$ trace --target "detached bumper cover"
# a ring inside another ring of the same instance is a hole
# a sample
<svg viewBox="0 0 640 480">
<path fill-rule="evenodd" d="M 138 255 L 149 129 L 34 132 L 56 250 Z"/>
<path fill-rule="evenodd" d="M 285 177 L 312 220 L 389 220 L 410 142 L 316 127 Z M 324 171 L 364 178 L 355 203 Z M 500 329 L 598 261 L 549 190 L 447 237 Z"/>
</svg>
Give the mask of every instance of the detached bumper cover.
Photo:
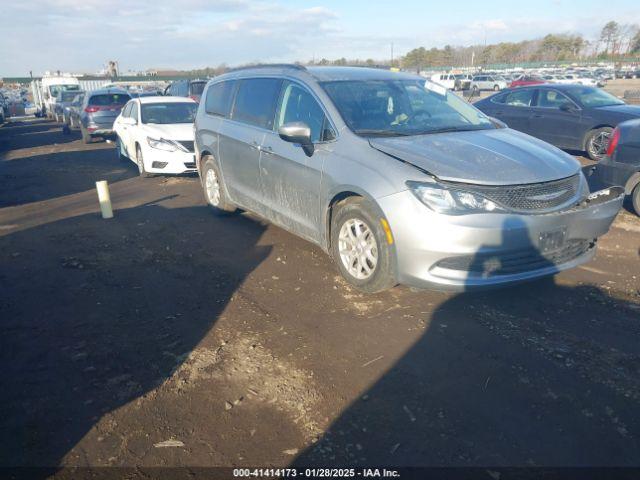
<svg viewBox="0 0 640 480">
<path fill-rule="evenodd" d="M 395 241 L 399 281 L 404 284 L 418 287 L 450 289 L 456 290 L 499 285 L 523 281 L 554 274 L 589 261 L 595 254 L 597 239 L 608 231 L 623 202 L 624 190 L 619 187 L 611 187 L 590 195 L 585 201 L 564 210 L 543 214 L 494 213 L 451 216 L 436 214 L 421 203 L 408 191 L 377 199 L 389 222 Z"/>
</svg>

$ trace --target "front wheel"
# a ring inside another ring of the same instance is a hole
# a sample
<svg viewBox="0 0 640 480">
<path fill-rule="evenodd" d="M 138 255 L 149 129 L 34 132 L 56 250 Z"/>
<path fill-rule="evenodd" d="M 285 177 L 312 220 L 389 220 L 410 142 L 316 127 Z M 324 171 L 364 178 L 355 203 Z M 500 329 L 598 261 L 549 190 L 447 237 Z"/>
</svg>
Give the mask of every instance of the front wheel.
<svg viewBox="0 0 640 480">
<path fill-rule="evenodd" d="M 339 204 L 332 217 L 331 236 L 331 247 L 332 255 L 344 279 L 359 290 L 369 293 L 376 293 L 393 287 L 396 283 L 395 268 L 392 257 L 392 241 L 391 232 L 387 235 L 382 225 L 383 221 L 369 202 L 361 197 L 352 197 Z"/>
<path fill-rule="evenodd" d="M 631 194 L 631 199 L 633 208 L 636 214 L 640 216 L 640 183 L 638 183 L 635 187 Z"/>
<path fill-rule="evenodd" d="M 609 139 L 613 130 L 611 127 L 603 127 L 590 131 L 586 138 L 585 144 L 585 148 L 588 155 L 592 160 L 597 161 L 601 160 L 606 154 L 609 143 Z"/>
<path fill-rule="evenodd" d="M 147 178 L 151 176 L 145 169 L 143 156 L 141 148 L 139 145 L 136 145 L 136 161 L 138 168 L 139 171 L 139 175 L 144 178 Z"/>
<path fill-rule="evenodd" d="M 202 180 L 205 198 L 208 204 L 216 215 L 222 215 L 232 213 L 237 210 L 236 206 L 230 201 L 217 164 L 213 157 L 209 156 L 203 157 Z"/>
</svg>

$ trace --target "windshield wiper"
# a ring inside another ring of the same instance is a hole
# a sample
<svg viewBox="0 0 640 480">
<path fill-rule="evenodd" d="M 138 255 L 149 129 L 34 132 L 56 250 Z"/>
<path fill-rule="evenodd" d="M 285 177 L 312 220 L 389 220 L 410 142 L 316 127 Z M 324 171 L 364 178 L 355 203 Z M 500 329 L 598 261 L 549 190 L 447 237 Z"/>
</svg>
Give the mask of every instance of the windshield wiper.
<svg viewBox="0 0 640 480">
<path fill-rule="evenodd" d="M 396 131 L 388 130 L 366 129 L 358 129 L 353 132 L 359 135 L 382 136 L 386 136 L 390 137 L 395 136 L 406 136 L 413 135 L 413 133 L 408 133 Z"/>
<path fill-rule="evenodd" d="M 457 132 L 472 131 L 489 129 L 487 128 L 479 128 L 457 127 L 444 127 L 439 129 L 427 130 L 416 133 L 420 135 L 427 134 L 435 134 L 440 133 Z"/>
</svg>

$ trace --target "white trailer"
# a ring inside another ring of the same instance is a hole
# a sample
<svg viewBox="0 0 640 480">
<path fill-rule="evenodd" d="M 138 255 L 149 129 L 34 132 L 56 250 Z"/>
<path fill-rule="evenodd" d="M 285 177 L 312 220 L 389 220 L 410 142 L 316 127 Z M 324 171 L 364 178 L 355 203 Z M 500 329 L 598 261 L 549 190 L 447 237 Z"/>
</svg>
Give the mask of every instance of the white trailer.
<svg viewBox="0 0 640 480">
<path fill-rule="evenodd" d="M 37 116 L 44 116 L 51 117 L 56 100 L 57 94 L 62 90 L 80 90 L 80 85 L 77 78 L 69 75 L 46 75 L 40 80 L 36 80 L 32 82 L 32 90 Z"/>
</svg>

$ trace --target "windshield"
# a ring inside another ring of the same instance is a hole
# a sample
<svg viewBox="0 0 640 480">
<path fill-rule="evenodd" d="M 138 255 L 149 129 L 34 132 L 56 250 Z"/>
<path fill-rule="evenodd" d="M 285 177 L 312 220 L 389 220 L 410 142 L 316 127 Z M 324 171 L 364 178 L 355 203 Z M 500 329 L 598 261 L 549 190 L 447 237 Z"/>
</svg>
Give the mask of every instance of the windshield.
<svg viewBox="0 0 640 480">
<path fill-rule="evenodd" d="M 62 102 L 71 102 L 77 96 L 77 92 L 73 91 L 62 91 L 60 97 Z"/>
<path fill-rule="evenodd" d="M 185 102 L 183 103 L 160 103 L 146 104 L 142 105 L 141 116 L 142 123 L 149 124 L 174 124 L 193 123 L 198 104 Z"/>
<path fill-rule="evenodd" d="M 51 96 L 56 97 L 60 91 L 76 91 L 80 90 L 79 85 L 68 84 L 64 84 L 66 85 L 55 85 L 49 86 L 49 89 Z"/>
<path fill-rule="evenodd" d="M 206 82 L 192 82 L 190 85 L 190 95 L 201 95 L 203 91 L 206 84 Z"/>
<path fill-rule="evenodd" d="M 582 87 L 571 90 L 571 94 L 577 98 L 585 107 L 598 107 L 614 105 L 623 105 L 624 102 L 611 94 L 595 87 Z"/>
<path fill-rule="evenodd" d="M 365 80 L 361 81 L 335 81 L 322 83 L 323 87 L 336 106 L 345 122 L 351 130 L 360 135 L 412 135 L 452 131 L 474 130 L 495 128 L 486 116 L 451 92 L 429 81 L 415 80 Z"/>
</svg>

